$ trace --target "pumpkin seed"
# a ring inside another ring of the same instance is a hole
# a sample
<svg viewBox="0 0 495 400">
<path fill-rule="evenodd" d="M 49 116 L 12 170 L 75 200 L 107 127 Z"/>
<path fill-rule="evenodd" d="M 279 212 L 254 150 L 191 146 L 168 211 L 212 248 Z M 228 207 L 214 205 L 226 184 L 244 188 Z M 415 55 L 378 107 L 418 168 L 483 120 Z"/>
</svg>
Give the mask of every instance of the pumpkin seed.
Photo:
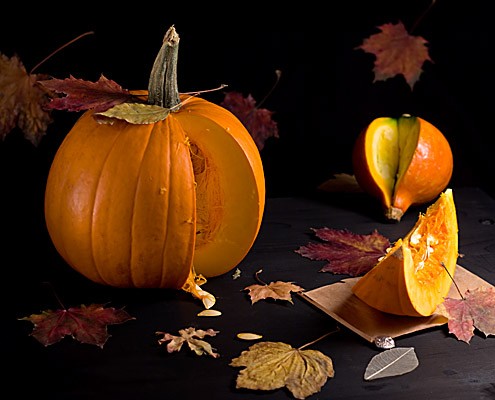
<svg viewBox="0 0 495 400">
<path fill-rule="evenodd" d="M 244 340 L 255 340 L 263 338 L 261 337 L 263 336 L 258 334 L 252 333 L 238 333 L 237 336 L 237 338 Z"/>
<path fill-rule="evenodd" d="M 222 313 L 220 311 L 212 309 L 205 309 L 197 314 L 197 316 L 205 316 L 209 317 L 216 316 L 220 316 Z"/>
</svg>

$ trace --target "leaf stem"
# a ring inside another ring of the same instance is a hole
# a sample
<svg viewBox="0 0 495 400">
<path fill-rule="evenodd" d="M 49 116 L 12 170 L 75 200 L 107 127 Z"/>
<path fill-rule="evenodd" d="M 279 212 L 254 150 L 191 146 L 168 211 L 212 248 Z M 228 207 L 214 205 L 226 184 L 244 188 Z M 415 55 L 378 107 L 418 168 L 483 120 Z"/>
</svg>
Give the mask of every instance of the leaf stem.
<svg viewBox="0 0 495 400">
<path fill-rule="evenodd" d="M 267 100 L 278 84 L 280 80 L 281 75 L 281 71 L 279 70 L 275 70 L 276 78 L 276 80 L 269 91 L 261 101 L 256 105 L 255 109 L 259 109 L 263 103 Z"/>
<path fill-rule="evenodd" d="M 256 281 L 257 281 L 261 284 L 266 286 L 268 284 L 259 278 L 259 274 L 264 270 L 261 269 L 259 270 L 255 273 L 255 277 Z"/>
<path fill-rule="evenodd" d="M 451 274 L 448 270 L 443 262 L 443 261 L 439 263 L 442 265 L 442 266 L 446 271 L 453 282 L 459 294 L 464 301 L 465 299 L 458 286 L 456 282 Z"/>
<path fill-rule="evenodd" d="M 416 19 L 409 32 L 411 35 L 420 23 L 430 11 L 434 5 L 436 1 L 437 0 L 432 0 L 430 4 L 426 10 Z"/>
<path fill-rule="evenodd" d="M 65 309 L 65 305 L 62 302 L 60 298 L 57 294 L 51 282 L 47 281 L 46 281 L 42 283 L 50 287 L 52 291 L 55 298 L 62 309 Z"/>
<path fill-rule="evenodd" d="M 340 328 L 337 326 L 335 330 L 328 332 L 327 333 L 312 341 L 303 345 L 304 346 L 299 347 L 298 350 L 301 350 L 323 339 L 332 334 L 340 331 Z"/>
<path fill-rule="evenodd" d="M 30 72 L 30 74 L 34 74 L 32 73 L 45 62 L 52 57 L 57 53 L 66 47 L 85 36 L 92 34 L 94 34 L 94 31 L 89 31 L 80 35 L 58 48 L 33 67 Z"/>
</svg>

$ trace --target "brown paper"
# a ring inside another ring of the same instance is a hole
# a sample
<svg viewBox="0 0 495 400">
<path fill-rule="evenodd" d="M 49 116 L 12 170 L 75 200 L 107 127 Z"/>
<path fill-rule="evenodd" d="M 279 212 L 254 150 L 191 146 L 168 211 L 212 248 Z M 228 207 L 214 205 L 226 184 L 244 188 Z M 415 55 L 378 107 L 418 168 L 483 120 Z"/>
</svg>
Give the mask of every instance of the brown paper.
<svg viewBox="0 0 495 400">
<path fill-rule="evenodd" d="M 428 317 L 419 317 L 397 316 L 382 312 L 369 306 L 353 294 L 351 288 L 361 277 L 345 279 L 341 281 L 305 292 L 300 293 L 300 296 L 320 309 L 337 321 L 370 342 L 374 342 L 375 338 L 379 336 L 389 336 L 394 338 L 447 323 L 447 318 L 438 312 Z M 458 265 L 455 273 L 454 280 L 463 295 L 466 290 L 492 286 L 491 284 L 464 268 Z M 461 298 L 456 286 L 452 284 L 448 297 L 457 299 Z"/>
</svg>

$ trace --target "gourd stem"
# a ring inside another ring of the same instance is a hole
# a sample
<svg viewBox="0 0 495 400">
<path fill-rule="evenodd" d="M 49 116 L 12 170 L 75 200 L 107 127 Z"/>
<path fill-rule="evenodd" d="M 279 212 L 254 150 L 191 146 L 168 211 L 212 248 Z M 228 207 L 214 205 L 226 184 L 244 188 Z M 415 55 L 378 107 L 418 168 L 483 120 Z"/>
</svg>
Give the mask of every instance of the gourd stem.
<svg viewBox="0 0 495 400">
<path fill-rule="evenodd" d="M 177 80 L 177 66 L 179 37 L 174 27 L 172 25 L 165 34 L 161 48 L 154 62 L 149 81 L 148 90 L 148 104 L 157 105 L 172 110 L 176 110 L 180 108 L 181 102 L 178 89 Z"/>
</svg>

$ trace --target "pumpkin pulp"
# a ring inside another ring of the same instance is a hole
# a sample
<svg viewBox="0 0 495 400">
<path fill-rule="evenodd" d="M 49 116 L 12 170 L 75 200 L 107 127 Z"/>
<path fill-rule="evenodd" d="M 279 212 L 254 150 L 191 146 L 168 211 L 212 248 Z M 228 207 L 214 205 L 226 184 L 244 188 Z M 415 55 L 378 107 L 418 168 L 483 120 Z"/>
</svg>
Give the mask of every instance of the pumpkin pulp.
<svg viewBox="0 0 495 400">
<path fill-rule="evenodd" d="M 352 290 L 355 295 L 369 305 L 382 311 L 398 315 L 419 316 L 427 316 L 432 315 L 448 294 L 453 281 L 458 255 L 458 230 L 456 212 L 452 190 L 447 188 L 436 202 L 429 206 L 425 214 L 420 214 L 416 223 L 404 238 L 399 239 L 381 260 L 353 286 Z"/>
</svg>

